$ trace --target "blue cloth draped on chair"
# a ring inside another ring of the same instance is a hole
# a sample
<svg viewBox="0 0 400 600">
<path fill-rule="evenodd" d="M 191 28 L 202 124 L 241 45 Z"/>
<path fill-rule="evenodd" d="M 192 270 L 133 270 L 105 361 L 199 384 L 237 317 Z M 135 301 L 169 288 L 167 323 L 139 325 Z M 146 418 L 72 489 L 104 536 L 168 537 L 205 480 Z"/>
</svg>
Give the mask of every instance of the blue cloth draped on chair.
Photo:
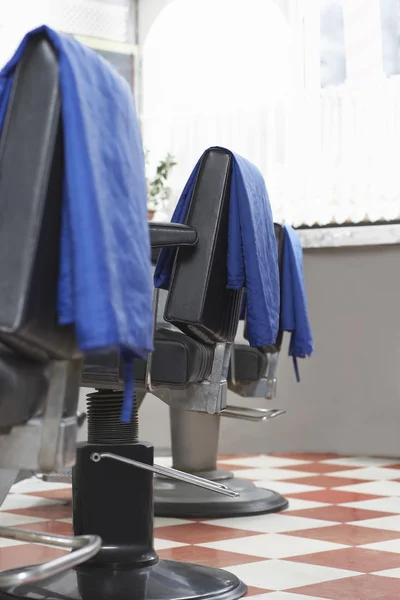
<svg viewBox="0 0 400 600">
<path fill-rule="evenodd" d="M 133 398 L 133 358 L 145 359 L 153 344 L 152 290 L 150 248 L 147 218 L 147 200 L 142 143 L 132 94 L 128 85 L 107 62 L 72 38 L 57 33 L 45 25 L 27 34 L 13 57 L 0 73 L 0 132 L 5 117 L 16 70 L 28 42 L 33 36 L 46 35 L 58 54 L 62 103 L 62 119 L 64 140 L 65 170 L 58 307 L 59 323 L 74 324 L 79 347 L 83 352 L 90 353 L 120 350 L 126 361 L 125 390 L 122 421 L 130 421 Z"/>
<path fill-rule="evenodd" d="M 280 291 L 276 241 L 270 204 L 264 180 L 259 170 L 251 163 L 239 155 L 231 153 L 233 158 L 230 197 L 227 266 L 228 275 L 227 288 L 237 290 L 246 287 L 247 301 L 248 335 L 250 345 L 259 347 L 275 343 L 279 325 L 280 301 Z M 184 223 L 195 186 L 202 158 L 201 157 L 189 178 L 172 217 L 173 223 Z M 175 254 L 174 249 L 164 249 L 160 254 L 155 274 L 155 287 L 168 288 Z"/>
</svg>

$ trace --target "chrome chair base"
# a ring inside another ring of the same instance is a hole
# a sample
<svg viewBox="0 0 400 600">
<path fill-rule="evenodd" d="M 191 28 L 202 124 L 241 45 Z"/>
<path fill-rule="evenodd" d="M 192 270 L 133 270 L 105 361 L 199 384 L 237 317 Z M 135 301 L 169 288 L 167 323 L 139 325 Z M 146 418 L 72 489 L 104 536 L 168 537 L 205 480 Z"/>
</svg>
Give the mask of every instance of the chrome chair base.
<svg viewBox="0 0 400 600">
<path fill-rule="evenodd" d="M 252 481 L 236 478 L 223 479 L 225 484 L 231 489 L 239 493 L 239 497 L 233 498 L 224 496 L 177 481 L 168 480 L 160 477 L 154 477 L 154 497 L 155 515 L 159 517 L 194 518 L 202 519 L 257 515 L 284 511 L 288 506 L 288 500 L 277 492 L 257 487 Z"/>
<path fill-rule="evenodd" d="M 21 586 L 4 594 L 0 592 L 0 599 L 8 599 L 39 598 L 43 600 L 57 599 L 70 600 L 109 600 L 113 598 L 118 600 L 237 600 L 247 592 L 247 586 L 234 575 L 224 570 L 180 562 L 161 560 L 157 564 L 141 568 L 105 569 L 87 565 L 69 571 L 44 583 Z"/>
</svg>

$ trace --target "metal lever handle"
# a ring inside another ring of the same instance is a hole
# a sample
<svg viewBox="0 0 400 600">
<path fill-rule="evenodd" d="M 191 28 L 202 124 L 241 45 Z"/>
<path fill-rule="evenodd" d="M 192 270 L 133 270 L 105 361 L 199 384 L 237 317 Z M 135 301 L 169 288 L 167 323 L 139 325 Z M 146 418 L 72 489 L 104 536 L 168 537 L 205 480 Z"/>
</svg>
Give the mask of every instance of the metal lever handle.
<svg viewBox="0 0 400 600">
<path fill-rule="evenodd" d="M 286 411 L 282 409 L 274 409 L 252 408 L 231 406 L 227 406 L 225 410 L 221 412 L 221 416 L 237 419 L 252 421 L 257 421 L 257 422 L 269 420 L 279 416 L 286 413 Z"/>
<path fill-rule="evenodd" d="M 17 529 L 9 527 L 0 527 L 0 537 L 33 543 L 40 543 L 67 549 L 74 550 L 70 554 L 63 556 L 42 564 L 4 571 L 0 573 L 0 589 L 8 588 L 14 588 L 23 584 L 28 584 L 42 581 L 43 580 L 58 575 L 67 570 L 77 566 L 95 556 L 101 547 L 101 539 L 97 536 L 91 535 L 72 537 L 57 535 L 53 535 Z"/>
<path fill-rule="evenodd" d="M 225 485 L 210 481 L 206 479 L 171 468 L 159 465 L 150 465 L 131 459 L 126 458 L 112 453 L 93 453 L 90 457 L 92 461 L 97 463 L 106 458 L 114 460 L 152 472 L 156 474 L 179 480 L 211 491 L 232 497 L 238 497 L 239 493 L 235 492 Z"/>
<path fill-rule="evenodd" d="M 279 353 L 273 353 L 269 355 L 269 359 L 267 373 L 267 388 L 266 399 L 271 400 L 276 397 L 277 389 L 277 373 L 279 357 Z"/>
</svg>

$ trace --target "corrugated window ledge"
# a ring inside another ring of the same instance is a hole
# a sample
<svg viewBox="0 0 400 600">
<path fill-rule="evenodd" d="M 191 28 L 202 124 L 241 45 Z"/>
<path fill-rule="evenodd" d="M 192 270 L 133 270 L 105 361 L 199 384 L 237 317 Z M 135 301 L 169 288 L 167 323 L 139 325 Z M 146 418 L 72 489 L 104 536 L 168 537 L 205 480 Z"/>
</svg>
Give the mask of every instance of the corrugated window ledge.
<svg viewBox="0 0 400 600">
<path fill-rule="evenodd" d="M 391 245 L 400 244 L 400 224 L 390 224 L 386 225 L 376 225 L 324 228 L 320 228 L 304 230 L 297 230 L 302 242 L 303 248 L 307 249 L 318 248 L 329 248 Z"/>
</svg>

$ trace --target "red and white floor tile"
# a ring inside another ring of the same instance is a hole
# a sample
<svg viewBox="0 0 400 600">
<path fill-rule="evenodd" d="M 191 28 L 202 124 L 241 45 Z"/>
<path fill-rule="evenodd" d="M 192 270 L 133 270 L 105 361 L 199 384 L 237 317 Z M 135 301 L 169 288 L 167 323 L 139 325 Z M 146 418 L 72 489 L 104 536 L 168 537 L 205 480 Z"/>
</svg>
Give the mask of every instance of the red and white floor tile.
<svg viewBox="0 0 400 600">
<path fill-rule="evenodd" d="M 259 486 L 276 490 L 290 498 L 290 507 L 284 513 L 260 516 L 211 520 L 156 519 L 155 544 L 160 557 L 221 567 L 237 574 L 249 587 L 249 595 L 265 600 L 399 600 L 400 596 L 400 459 L 350 458 L 327 455 L 298 454 L 271 456 L 220 457 L 221 467 L 230 469 L 238 476 L 252 480 Z M 71 488 L 61 484 L 47 484 L 35 478 L 18 483 L 0 508 L 0 524 L 63 534 L 71 534 Z M 0 539 L 0 570 L 43 561 L 64 554 L 61 550 Z"/>
</svg>

